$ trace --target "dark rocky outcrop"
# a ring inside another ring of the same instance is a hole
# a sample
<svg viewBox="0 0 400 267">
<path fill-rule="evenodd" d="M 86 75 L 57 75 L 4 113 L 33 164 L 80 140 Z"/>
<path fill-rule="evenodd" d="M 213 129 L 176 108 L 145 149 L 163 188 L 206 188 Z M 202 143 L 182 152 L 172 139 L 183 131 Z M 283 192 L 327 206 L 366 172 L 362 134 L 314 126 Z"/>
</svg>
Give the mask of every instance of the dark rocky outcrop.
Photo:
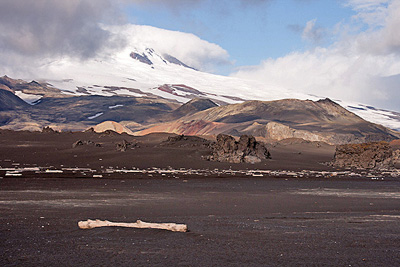
<svg viewBox="0 0 400 267">
<path fill-rule="evenodd" d="M 77 140 L 77 141 L 73 143 L 72 147 L 75 148 L 81 146 L 88 145 L 97 147 L 101 147 L 101 144 L 93 142 L 94 141 L 86 140 L 88 141 Z"/>
<path fill-rule="evenodd" d="M 41 132 L 44 133 L 48 133 L 50 134 L 57 133 L 59 132 L 55 130 L 48 126 L 44 126 L 46 127 L 43 127 Z"/>
<path fill-rule="evenodd" d="M 116 144 L 116 147 L 118 151 L 124 152 L 128 149 L 131 144 L 131 143 L 125 140 L 124 140 L 121 142 Z"/>
<path fill-rule="evenodd" d="M 388 142 L 369 142 L 371 143 L 341 145 L 337 146 L 334 158 L 332 165 L 336 167 L 345 168 L 373 169 L 387 169 L 393 167 L 393 151 Z"/>
<path fill-rule="evenodd" d="M 200 147 L 209 148 L 211 143 L 211 141 L 205 139 L 197 136 L 189 136 L 185 135 L 181 134 L 183 135 L 169 136 L 167 140 L 161 143 L 161 146 L 182 147 Z"/>
<path fill-rule="evenodd" d="M 243 135 L 240 138 L 238 142 L 231 136 L 223 134 L 219 134 L 217 137 L 217 142 L 213 146 L 213 150 L 212 155 L 207 158 L 209 160 L 214 161 L 234 163 L 256 163 L 260 162 L 265 159 L 271 158 L 270 153 L 264 144 L 256 141 L 256 140 L 253 136 Z"/>
<path fill-rule="evenodd" d="M 143 53 L 144 54 L 140 54 L 133 52 L 130 55 L 130 57 L 139 61 L 148 65 L 153 65 L 153 62 Z"/>
<path fill-rule="evenodd" d="M 117 136 L 121 135 L 117 132 L 112 130 L 105 130 L 103 133 L 102 131 L 99 137 L 107 137 Z"/>
<path fill-rule="evenodd" d="M 164 59 L 170 63 L 182 66 L 188 68 L 195 70 L 198 70 L 194 68 L 187 65 L 178 59 L 168 54 L 163 54 Z"/>
<path fill-rule="evenodd" d="M 116 144 L 116 146 L 117 150 L 123 152 L 124 152 L 129 149 L 132 149 L 136 147 L 139 147 L 138 143 L 135 139 L 133 142 L 129 142 L 124 139 L 125 140 L 121 140 L 123 141 Z"/>
<path fill-rule="evenodd" d="M 79 141 L 74 142 L 72 146 L 74 148 L 75 148 L 79 146 L 83 146 L 83 142 L 81 140 L 77 140 Z"/>
</svg>

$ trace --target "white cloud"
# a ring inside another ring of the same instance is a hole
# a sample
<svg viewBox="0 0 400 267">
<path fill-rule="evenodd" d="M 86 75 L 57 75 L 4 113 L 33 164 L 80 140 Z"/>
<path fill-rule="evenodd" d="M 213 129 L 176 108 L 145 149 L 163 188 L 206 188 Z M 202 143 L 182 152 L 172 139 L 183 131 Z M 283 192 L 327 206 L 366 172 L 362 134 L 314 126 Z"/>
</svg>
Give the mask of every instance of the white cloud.
<svg viewBox="0 0 400 267">
<path fill-rule="evenodd" d="M 120 26 L 106 27 L 114 34 L 121 37 L 126 37 L 127 49 L 132 51 L 136 48 L 143 51 L 146 48 L 152 48 L 157 52 L 163 54 L 168 54 L 174 56 L 188 65 L 201 70 L 213 71 L 215 66 L 230 64 L 228 52 L 216 44 L 203 40 L 194 34 L 167 30 L 148 26 L 127 24 L 129 25 Z"/>
<path fill-rule="evenodd" d="M 323 30 L 321 27 L 316 26 L 316 23 L 317 19 L 314 19 L 307 22 L 302 34 L 302 38 L 306 40 L 308 40 L 314 43 L 319 43 L 323 36 L 324 31 Z"/>
<path fill-rule="evenodd" d="M 400 105 L 400 88 L 398 87 L 400 79 L 400 36 L 397 31 L 400 27 L 400 1 L 368 0 L 352 0 L 348 3 L 357 13 L 354 23 L 362 23 L 368 29 L 355 35 L 343 37 L 334 44 L 327 48 L 319 47 L 303 52 L 296 52 L 277 59 L 266 59 L 260 65 L 240 68 L 237 72 L 231 75 L 237 77 L 271 82 L 277 86 L 284 87 L 301 92 L 370 104 L 399 111 Z M 303 32 L 312 32 L 315 21 L 310 21 Z M 350 24 L 343 28 L 360 26 Z"/>
<path fill-rule="evenodd" d="M 400 0 L 394 1 L 387 1 L 386 7 L 382 4 L 377 7 L 379 7 L 376 12 L 372 11 L 368 12 L 368 22 L 373 21 L 374 13 L 378 19 L 377 24 L 371 26 L 379 26 L 379 28 L 372 32 L 365 32 L 360 34 L 357 39 L 358 44 L 360 49 L 365 52 L 369 53 L 380 54 L 380 55 L 393 53 L 400 54 L 400 36 L 399 32 L 400 26 Z M 384 18 L 381 18 L 382 14 L 386 14 Z"/>
</svg>

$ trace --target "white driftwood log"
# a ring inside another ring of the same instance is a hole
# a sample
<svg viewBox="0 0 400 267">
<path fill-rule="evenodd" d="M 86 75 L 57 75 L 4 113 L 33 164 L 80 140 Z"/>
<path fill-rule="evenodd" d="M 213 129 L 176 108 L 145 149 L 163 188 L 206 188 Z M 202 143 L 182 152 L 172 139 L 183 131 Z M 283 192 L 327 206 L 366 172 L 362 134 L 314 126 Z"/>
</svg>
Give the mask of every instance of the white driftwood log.
<svg viewBox="0 0 400 267">
<path fill-rule="evenodd" d="M 130 223 L 112 222 L 105 220 L 106 221 L 98 220 L 90 220 L 90 219 L 86 221 L 79 221 L 78 224 L 79 228 L 84 229 L 90 229 L 100 227 L 120 227 L 139 228 L 143 228 L 160 229 L 167 230 L 175 232 L 187 232 L 187 225 L 185 224 L 167 223 L 152 223 L 144 222 L 140 220 L 138 220 L 134 223 Z"/>
</svg>

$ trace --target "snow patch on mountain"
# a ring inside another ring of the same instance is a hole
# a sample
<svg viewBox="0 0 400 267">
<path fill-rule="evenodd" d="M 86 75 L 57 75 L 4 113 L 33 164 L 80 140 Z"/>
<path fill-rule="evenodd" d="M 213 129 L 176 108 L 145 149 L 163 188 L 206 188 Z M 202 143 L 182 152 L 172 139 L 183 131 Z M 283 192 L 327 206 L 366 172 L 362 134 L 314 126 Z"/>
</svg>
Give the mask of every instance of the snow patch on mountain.
<svg viewBox="0 0 400 267">
<path fill-rule="evenodd" d="M 124 105 L 118 104 L 117 105 L 111 106 L 109 106 L 109 109 L 113 109 L 121 107 L 125 106 Z"/>
<path fill-rule="evenodd" d="M 350 104 L 343 106 L 347 109 L 351 111 L 366 120 L 379 124 L 383 125 L 387 127 L 395 130 L 400 131 L 400 113 L 379 109 L 374 108 L 369 106 L 368 107 L 364 105 L 360 104 L 357 106 L 353 106 Z"/>
<path fill-rule="evenodd" d="M 104 114 L 105 113 L 101 112 L 99 113 L 98 113 L 92 116 L 88 117 L 89 120 L 92 120 L 97 118 Z"/>
<path fill-rule="evenodd" d="M 143 95 L 141 94 L 135 93 L 130 91 L 126 89 L 120 89 L 118 90 L 113 91 L 115 94 L 125 96 L 141 97 L 143 97 Z"/>
<path fill-rule="evenodd" d="M 22 99 L 23 100 L 27 103 L 31 105 L 34 105 L 39 103 L 41 98 L 43 97 L 42 95 L 28 94 L 24 93 L 21 91 L 15 91 L 15 95 Z"/>
</svg>

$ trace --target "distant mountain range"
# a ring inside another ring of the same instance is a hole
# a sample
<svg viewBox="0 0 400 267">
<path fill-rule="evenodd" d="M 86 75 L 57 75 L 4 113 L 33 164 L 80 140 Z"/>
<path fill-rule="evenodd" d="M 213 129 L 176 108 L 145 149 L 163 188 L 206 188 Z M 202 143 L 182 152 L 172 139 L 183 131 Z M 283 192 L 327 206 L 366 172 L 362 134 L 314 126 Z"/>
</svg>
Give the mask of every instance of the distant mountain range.
<svg viewBox="0 0 400 267">
<path fill-rule="evenodd" d="M 111 125 L 114 130 L 123 126 L 138 135 L 142 135 L 156 132 L 166 132 L 190 135 L 215 135 L 219 133 L 224 133 L 238 136 L 244 134 L 249 134 L 270 141 L 274 141 L 289 138 L 300 138 L 312 141 L 323 141 L 331 144 L 354 143 L 379 140 L 392 140 L 400 138 L 400 133 L 380 125 L 369 122 L 342 107 L 336 103 L 328 99 L 316 101 L 307 100 L 289 99 L 270 101 L 244 101 L 237 104 L 217 103 L 207 98 L 195 98 L 183 104 L 176 101 L 151 94 L 140 96 L 127 96 L 115 95 L 111 96 L 66 94 L 46 84 L 16 80 L 4 76 L 0 80 L 0 120 L 1 128 L 19 130 L 39 130 L 46 125 L 55 129 L 81 131 L 93 127 L 98 130 Z M 19 96 L 41 96 L 41 98 L 28 103 L 22 100 Z M 191 93 L 197 92 L 185 86 L 178 86 Z M 164 90 L 171 88 L 166 86 Z"/>
<path fill-rule="evenodd" d="M 286 88 L 279 88 L 270 84 L 211 74 L 195 70 L 186 64 L 184 58 L 179 58 L 170 54 L 160 53 L 150 47 L 146 47 L 138 38 L 126 47 L 116 52 L 106 53 L 84 61 L 77 59 L 65 58 L 49 62 L 36 69 L 34 75 L 23 78 L 28 81 L 34 80 L 43 85 L 47 85 L 47 89 L 60 89 L 64 95 L 83 96 L 95 95 L 108 96 L 132 96 L 136 97 L 153 96 L 175 101 L 179 103 L 185 103 L 194 98 L 207 98 L 218 104 L 233 104 L 251 100 L 271 101 L 290 98 L 315 101 L 326 98 L 324 95 L 318 96 L 300 93 Z M 336 99 L 332 99 L 348 110 L 371 122 L 378 123 L 390 128 L 400 130 L 400 113 L 392 111 L 380 109 L 360 103 L 352 103 Z M 24 100 L 30 96 L 19 94 Z M 38 94 L 39 99 L 42 94 Z"/>
<path fill-rule="evenodd" d="M 0 127 L 19 130 L 39 130 L 46 125 L 63 130 L 84 130 L 105 121 L 113 121 L 118 122 L 138 134 L 160 131 L 189 134 L 216 134 L 221 132 L 236 135 L 246 133 L 272 140 L 279 140 L 285 138 L 300 138 L 317 141 L 324 141 L 332 144 L 376 140 L 390 140 L 399 138 L 399 133 L 394 130 L 400 130 L 400 113 L 378 109 L 366 105 L 330 100 L 298 93 L 281 88 L 272 88 L 265 84 L 201 72 L 185 64 L 183 60 L 167 54 L 160 54 L 152 48 L 139 49 L 133 46 L 111 56 L 81 62 L 70 59 L 65 59 L 49 63 L 37 69 L 37 80 L 19 80 L 4 76 L 0 78 Z"/>
<path fill-rule="evenodd" d="M 194 112 L 170 122 L 159 124 L 137 133 L 142 135 L 157 132 L 168 132 L 191 135 L 215 135 L 219 133 L 224 133 L 238 136 L 244 134 L 251 135 L 264 138 L 269 141 L 280 140 L 290 138 L 300 138 L 312 141 L 322 141 L 330 144 L 353 143 L 383 140 L 392 140 L 400 137 L 400 133 L 379 125 L 366 121 L 353 113 L 348 111 L 336 103 L 328 99 L 317 101 L 290 99 L 271 101 L 247 101 L 243 103 L 212 107 Z M 204 104 L 205 100 L 193 100 L 178 109 L 184 109 L 186 105 L 193 106 L 199 102 Z"/>
</svg>

